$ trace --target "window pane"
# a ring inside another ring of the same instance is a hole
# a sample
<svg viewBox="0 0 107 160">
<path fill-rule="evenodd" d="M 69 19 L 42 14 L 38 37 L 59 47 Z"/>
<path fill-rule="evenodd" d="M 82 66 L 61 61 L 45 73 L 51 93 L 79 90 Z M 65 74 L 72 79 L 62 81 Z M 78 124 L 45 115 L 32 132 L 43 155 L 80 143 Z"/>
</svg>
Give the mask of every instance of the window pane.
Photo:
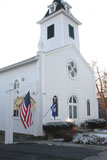
<svg viewBox="0 0 107 160">
<path fill-rule="evenodd" d="M 73 28 L 70 24 L 69 26 L 69 36 L 74 39 L 74 26 Z"/>
<path fill-rule="evenodd" d="M 74 72 L 72 70 L 71 75 L 73 78 L 74 76 Z"/>
<path fill-rule="evenodd" d="M 72 119 L 72 106 L 70 104 L 69 109 L 69 118 Z"/>
<path fill-rule="evenodd" d="M 19 110 L 14 110 L 13 116 L 16 117 L 20 116 L 19 115 Z"/>
<path fill-rule="evenodd" d="M 90 102 L 91 101 L 87 100 L 87 116 L 90 116 Z"/>
<path fill-rule="evenodd" d="M 77 73 L 77 68 L 74 68 L 74 72 Z"/>
<path fill-rule="evenodd" d="M 74 62 L 72 60 L 71 65 L 73 68 L 74 66 Z"/>
<path fill-rule="evenodd" d="M 69 7 L 66 8 L 67 12 L 69 12 Z"/>
<path fill-rule="evenodd" d="M 68 66 L 68 70 L 71 71 L 72 68 L 69 64 Z"/>
<path fill-rule="evenodd" d="M 73 118 L 77 118 L 77 106 L 73 106 Z"/>
<path fill-rule="evenodd" d="M 56 116 L 58 116 L 58 100 L 57 96 L 54 96 L 53 99 L 53 103 L 56 103 Z"/>
<path fill-rule="evenodd" d="M 54 24 L 52 25 L 47 28 L 47 39 L 51 39 L 50 38 L 54 37 Z"/>
<path fill-rule="evenodd" d="M 73 103 L 77 103 L 76 100 L 75 96 L 74 98 L 73 96 Z"/>
<path fill-rule="evenodd" d="M 54 7 L 55 6 L 51 7 L 51 13 L 54 12 Z"/>
<path fill-rule="evenodd" d="M 72 97 L 70 97 L 69 103 L 72 103 Z"/>
<path fill-rule="evenodd" d="M 18 80 L 15 80 L 14 83 L 14 89 L 16 89 L 20 87 L 20 84 Z"/>
<path fill-rule="evenodd" d="M 14 89 L 16 89 L 16 83 L 14 83 Z"/>
</svg>

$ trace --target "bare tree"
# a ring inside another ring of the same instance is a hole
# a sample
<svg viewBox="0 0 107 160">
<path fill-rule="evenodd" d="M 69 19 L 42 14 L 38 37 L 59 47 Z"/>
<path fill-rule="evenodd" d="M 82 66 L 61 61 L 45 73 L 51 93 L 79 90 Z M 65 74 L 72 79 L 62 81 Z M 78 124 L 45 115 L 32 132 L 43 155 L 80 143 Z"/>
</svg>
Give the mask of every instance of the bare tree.
<svg viewBox="0 0 107 160">
<path fill-rule="evenodd" d="M 105 71 L 100 71 L 99 67 L 97 66 L 96 62 L 93 62 L 92 67 L 94 70 L 96 74 L 96 84 L 97 94 L 99 98 L 100 98 L 106 113 L 107 113 L 107 72 Z"/>
</svg>

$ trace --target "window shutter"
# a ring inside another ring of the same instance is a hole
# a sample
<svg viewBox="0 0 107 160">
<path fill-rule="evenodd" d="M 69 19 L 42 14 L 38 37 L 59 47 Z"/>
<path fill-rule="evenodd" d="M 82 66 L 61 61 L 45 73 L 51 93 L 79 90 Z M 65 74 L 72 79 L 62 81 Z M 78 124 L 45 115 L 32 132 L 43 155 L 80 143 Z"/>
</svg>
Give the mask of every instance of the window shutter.
<svg viewBox="0 0 107 160">
<path fill-rule="evenodd" d="M 51 39 L 50 38 L 54 37 L 54 24 L 52 25 L 47 28 L 47 39 Z"/>
<path fill-rule="evenodd" d="M 73 38 L 74 40 L 74 26 L 73 28 L 70 24 L 69 27 L 69 37 Z"/>
</svg>

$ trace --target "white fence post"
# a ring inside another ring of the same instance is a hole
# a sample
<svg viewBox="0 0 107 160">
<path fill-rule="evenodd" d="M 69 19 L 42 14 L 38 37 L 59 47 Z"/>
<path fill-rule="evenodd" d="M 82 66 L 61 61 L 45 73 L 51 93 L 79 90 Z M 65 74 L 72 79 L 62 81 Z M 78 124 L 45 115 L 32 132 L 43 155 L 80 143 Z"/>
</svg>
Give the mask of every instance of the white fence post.
<svg viewBox="0 0 107 160">
<path fill-rule="evenodd" d="M 6 115 L 7 115 L 6 120 L 6 124 L 5 139 L 5 144 L 12 144 L 13 142 L 13 88 L 12 88 L 7 91 L 8 97 L 8 99 L 7 111 Z"/>
</svg>

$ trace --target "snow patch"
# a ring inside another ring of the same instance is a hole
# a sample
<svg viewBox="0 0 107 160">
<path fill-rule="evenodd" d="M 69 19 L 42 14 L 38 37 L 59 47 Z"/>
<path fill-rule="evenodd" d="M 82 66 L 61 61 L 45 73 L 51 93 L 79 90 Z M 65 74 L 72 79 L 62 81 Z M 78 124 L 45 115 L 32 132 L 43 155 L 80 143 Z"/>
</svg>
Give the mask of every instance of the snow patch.
<svg viewBox="0 0 107 160">
<path fill-rule="evenodd" d="M 80 134 L 76 134 L 78 135 L 74 137 L 72 142 L 74 143 L 87 144 L 99 144 L 97 145 L 101 144 L 99 145 L 103 144 L 107 144 L 107 135 L 105 134 L 90 133 L 84 133 Z"/>
</svg>

